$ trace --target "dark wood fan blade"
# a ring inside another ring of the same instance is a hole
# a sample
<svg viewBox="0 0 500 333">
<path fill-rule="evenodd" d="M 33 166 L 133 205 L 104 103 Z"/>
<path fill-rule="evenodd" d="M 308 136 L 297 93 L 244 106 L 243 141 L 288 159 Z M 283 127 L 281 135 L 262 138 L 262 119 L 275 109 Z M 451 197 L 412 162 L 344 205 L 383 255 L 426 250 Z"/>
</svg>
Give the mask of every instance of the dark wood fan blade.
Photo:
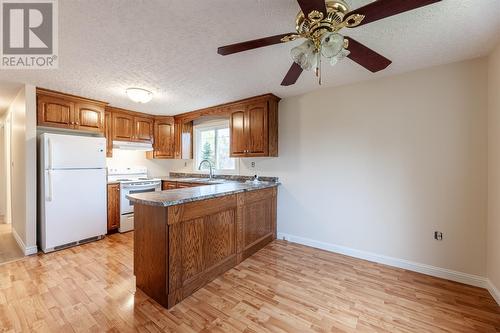
<svg viewBox="0 0 500 333">
<path fill-rule="evenodd" d="M 303 71 L 302 67 L 301 66 L 294 62 L 287 73 L 281 84 L 283 86 L 289 86 L 295 84 L 298 79 Z"/>
<path fill-rule="evenodd" d="M 350 16 L 354 14 L 360 14 L 366 16 L 358 26 L 362 25 L 388 17 L 425 6 L 438 2 L 443 0 L 378 0 L 365 6 L 359 8 L 350 12 L 346 15 L 346 19 Z"/>
<path fill-rule="evenodd" d="M 302 11 L 306 17 L 307 17 L 310 12 L 314 10 L 317 10 L 323 13 L 324 17 L 326 17 L 327 13 L 327 11 L 326 7 L 325 0 L 297 0 Z"/>
<path fill-rule="evenodd" d="M 374 73 L 382 70 L 388 67 L 392 62 L 392 61 L 388 59 L 367 47 L 353 39 L 349 37 L 344 37 L 349 40 L 349 45 L 347 49 L 351 52 L 348 56 L 350 59 Z"/>
<path fill-rule="evenodd" d="M 253 49 L 272 45 L 282 43 L 281 39 L 289 35 L 293 35 L 295 33 L 289 33 L 283 34 L 258 39 L 230 45 L 219 47 L 217 52 L 221 55 L 227 55 L 245 51 Z"/>
</svg>

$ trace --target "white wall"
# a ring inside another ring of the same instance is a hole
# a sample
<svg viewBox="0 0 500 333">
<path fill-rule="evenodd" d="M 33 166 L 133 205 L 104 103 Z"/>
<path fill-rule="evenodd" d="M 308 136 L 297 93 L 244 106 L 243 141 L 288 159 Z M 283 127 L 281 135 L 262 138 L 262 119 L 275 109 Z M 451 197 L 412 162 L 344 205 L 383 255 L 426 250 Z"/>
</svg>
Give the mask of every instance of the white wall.
<svg viewBox="0 0 500 333">
<path fill-rule="evenodd" d="M 0 118 L 0 216 L 3 216 L 4 218 L 3 222 L 5 223 L 6 207 L 7 194 L 6 185 L 7 175 L 5 169 L 6 156 L 5 155 L 5 140 L 4 135 L 5 137 L 4 121 Z"/>
<path fill-rule="evenodd" d="M 283 184 L 280 188 L 278 199 L 278 226 L 279 232 L 327 243 L 485 277 L 487 179 L 486 174 L 487 64 L 485 58 L 422 70 L 402 75 L 344 86 L 320 90 L 280 101 L 279 128 L 279 158 L 241 159 L 240 174 L 279 176 Z M 440 242 L 433 239 L 434 230 L 444 231 L 444 240 Z M 252 161 L 256 161 L 256 168 L 249 167 Z"/>
<path fill-rule="evenodd" d="M 36 252 L 36 95 L 34 86 L 26 85 L 20 91 L 10 106 L 8 111 L 12 118 L 12 139 L 11 144 L 12 166 L 11 170 L 12 176 L 12 226 L 16 239 L 24 249 L 25 254 L 30 254 Z"/>
<path fill-rule="evenodd" d="M 500 302 L 500 44 L 489 58 L 488 77 L 489 84 L 488 113 L 488 127 L 489 139 L 488 143 L 489 151 L 488 180 L 488 195 L 489 201 L 488 205 L 487 250 L 487 276 L 497 290 L 498 301 Z"/>
<path fill-rule="evenodd" d="M 37 114 L 36 91 L 36 87 L 32 85 L 25 85 L 26 106 L 25 125 L 25 172 L 26 182 L 25 186 L 26 194 L 26 239 L 25 246 L 26 244 L 25 254 L 37 253 L 37 193 L 35 184 L 37 184 L 37 134 L 36 129 L 37 123 L 36 118 Z"/>
<path fill-rule="evenodd" d="M 11 152 L 12 160 L 11 162 L 12 210 L 11 214 L 13 230 L 25 245 L 26 235 L 26 195 L 25 191 L 26 185 L 25 171 L 26 167 L 25 158 L 25 118 L 26 110 L 25 89 L 21 89 L 15 99 L 11 104 L 8 111 L 11 117 L 12 124 L 11 143 Z"/>
<path fill-rule="evenodd" d="M 149 176 L 156 177 L 168 176 L 170 170 L 179 168 L 184 165 L 184 161 L 174 160 L 146 159 L 145 152 L 137 151 L 113 149 L 113 158 L 107 158 L 107 167 L 120 167 L 143 166 L 148 168 Z"/>
<path fill-rule="evenodd" d="M 4 125 L 4 141 L 3 145 L 4 151 L 4 161 L 2 161 L 4 173 L 4 186 L 2 191 L 5 195 L 5 222 L 11 224 L 12 205 L 11 174 L 10 170 L 11 158 L 11 135 L 12 129 L 11 116 L 7 111 L 4 115 L 2 120 Z"/>
</svg>

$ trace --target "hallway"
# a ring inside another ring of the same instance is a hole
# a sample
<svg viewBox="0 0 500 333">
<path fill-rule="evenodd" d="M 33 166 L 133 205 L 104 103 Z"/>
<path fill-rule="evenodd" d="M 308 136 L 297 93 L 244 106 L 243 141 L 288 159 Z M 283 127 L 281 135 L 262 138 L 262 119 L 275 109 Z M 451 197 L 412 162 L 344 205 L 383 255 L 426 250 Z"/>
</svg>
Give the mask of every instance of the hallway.
<svg viewBox="0 0 500 333">
<path fill-rule="evenodd" d="M 12 232 L 11 224 L 4 224 L 4 217 L 0 215 L 0 264 L 2 264 L 23 258 L 24 254 L 17 244 Z"/>
</svg>

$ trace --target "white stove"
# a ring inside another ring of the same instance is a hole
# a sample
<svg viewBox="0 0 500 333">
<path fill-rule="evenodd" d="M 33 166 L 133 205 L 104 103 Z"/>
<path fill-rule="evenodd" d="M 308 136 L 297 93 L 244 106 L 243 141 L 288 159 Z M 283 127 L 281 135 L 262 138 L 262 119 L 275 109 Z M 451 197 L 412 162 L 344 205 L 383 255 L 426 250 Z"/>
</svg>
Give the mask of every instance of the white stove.
<svg viewBox="0 0 500 333">
<path fill-rule="evenodd" d="M 133 203 L 129 201 L 126 197 L 129 194 L 161 191 L 161 179 L 149 178 L 147 168 L 143 167 L 128 167 L 126 168 L 108 168 L 108 182 L 120 182 L 120 216 L 121 214 L 119 232 L 126 232 L 134 229 L 134 208 Z"/>
</svg>

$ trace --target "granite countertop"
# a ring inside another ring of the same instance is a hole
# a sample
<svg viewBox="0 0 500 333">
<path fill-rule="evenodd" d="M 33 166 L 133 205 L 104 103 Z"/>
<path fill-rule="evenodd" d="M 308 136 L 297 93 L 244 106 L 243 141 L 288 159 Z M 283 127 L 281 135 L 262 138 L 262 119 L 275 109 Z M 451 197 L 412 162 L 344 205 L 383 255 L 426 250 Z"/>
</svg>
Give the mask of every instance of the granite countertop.
<svg viewBox="0 0 500 333">
<path fill-rule="evenodd" d="M 134 203 L 155 206 L 167 207 L 195 201 L 198 201 L 215 198 L 243 192 L 259 190 L 279 186 L 279 182 L 267 182 L 251 183 L 230 181 L 226 181 L 222 184 L 208 185 L 171 190 L 166 191 L 142 193 L 127 195 L 127 198 Z M 179 178 L 175 178 L 175 181 L 184 181 Z"/>
</svg>

